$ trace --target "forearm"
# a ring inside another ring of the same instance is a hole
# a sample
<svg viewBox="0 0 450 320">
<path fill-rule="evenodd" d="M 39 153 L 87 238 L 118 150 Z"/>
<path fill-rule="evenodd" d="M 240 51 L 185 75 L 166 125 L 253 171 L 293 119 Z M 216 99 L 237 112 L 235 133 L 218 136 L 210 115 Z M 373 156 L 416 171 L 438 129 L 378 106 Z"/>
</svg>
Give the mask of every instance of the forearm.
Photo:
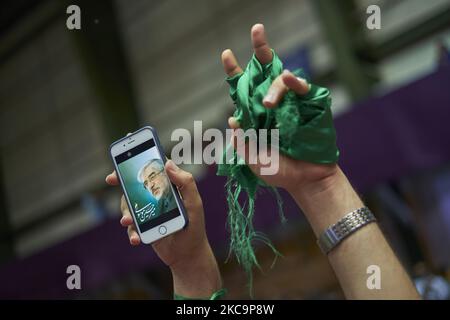
<svg viewBox="0 0 450 320">
<path fill-rule="evenodd" d="M 343 241 L 328 254 L 328 258 L 334 270 L 346 297 L 350 299 L 415 299 L 419 297 L 410 279 L 384 237 L 381 231 L 376 223 L 372 223 L 358 230 Z M 313 230 L 317 237 L 328 227 L 336 222 L 348 213 L 364 206 L 362 202 L 341 170 L 337 167 L 336 173 L 322 180 L 308 186 L 303 186 L 290 191 L 296 202 L 302 209 L 311 225 Z M 368 275 L 367 268 L 372 265 L 379 266 L 381 273 L 381 289 L 368 289 L 367 284 Z"/>
<path fill-rule="evenodd" d="M 222 288 L 222 283 L 219 269 L 216 260 L 209 244 L 207 243 L 186 261 L 180 262 L 170 267 L 173 279 L 174 293 L 189 298 L 208 298 L 215 292 Z"/>
</svg>

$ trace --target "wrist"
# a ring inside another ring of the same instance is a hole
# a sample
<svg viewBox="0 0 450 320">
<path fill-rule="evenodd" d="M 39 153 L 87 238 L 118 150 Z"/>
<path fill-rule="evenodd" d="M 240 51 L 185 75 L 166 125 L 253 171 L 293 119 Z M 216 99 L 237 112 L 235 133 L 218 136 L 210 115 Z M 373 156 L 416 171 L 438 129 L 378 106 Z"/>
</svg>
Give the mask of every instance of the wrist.
<svg viewBox="0 0 450 320">
<path fill-rule="evenodd" d="M 181 296 L 196 298 L 205 298 L 210 296 L 222 288 L 222 283 L 219 269 L 214 255 L 208 242 L 206 240 L 197 250 L 190 255 L 188 259 L 178 261 L 172 265 L 170 267 L 174 283 L 174 293 Z"/>
<path fill-rule="evenodd" d="M 362 202 L 343 173 L 340 168 L 336 165 L 334 170 L 329 174 L 320 179 L 302 186 L 289 192 L 304 213 L 317 237 L 327 228 L 336 222 L 348 213 L 363 206 Z"/>
<path fill-rule="evenodd" d="M 331 166 L 327 166 L 326 170 L 324 170 L 315 176 L 312 174 L 315 177 L 309 177 L 303 181 L 301 181 L 288 191 L 293 195 L 297 197 L 303 194 L 306 196 L 314 196 L 319 195 L 329 190 L 335 186 L 338 179 L 338 177 L 341 172 L 339 167 L 335 164 Z M 320 168 L 321 170 L 325 168 Z"/>
</svg>

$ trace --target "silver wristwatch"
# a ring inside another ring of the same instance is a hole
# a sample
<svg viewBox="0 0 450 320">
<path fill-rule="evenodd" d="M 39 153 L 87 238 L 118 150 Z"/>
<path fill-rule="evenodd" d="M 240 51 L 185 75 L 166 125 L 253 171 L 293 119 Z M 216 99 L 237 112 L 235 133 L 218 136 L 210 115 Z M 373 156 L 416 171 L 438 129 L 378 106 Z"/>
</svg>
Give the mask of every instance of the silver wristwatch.
<svg viewBox="0 0 450 320">
<path fill-rule="evenodd" d="M 363 226 L 376 221 L 376 219 L 370 210 L 366 207 L 363 207 L 347 214 L 335 224 L 327 228 L 320 236 L 317 241 L 318 245 L 326 255 L 344 239 L 351 234 Z"/>
</svg>

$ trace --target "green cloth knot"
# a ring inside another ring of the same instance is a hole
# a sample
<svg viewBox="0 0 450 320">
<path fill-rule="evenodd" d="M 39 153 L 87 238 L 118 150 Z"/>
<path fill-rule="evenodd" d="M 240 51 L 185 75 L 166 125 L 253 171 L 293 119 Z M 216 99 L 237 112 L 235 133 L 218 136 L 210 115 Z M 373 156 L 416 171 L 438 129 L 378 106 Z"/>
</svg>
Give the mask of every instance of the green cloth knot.
<svg viewBox="0 0 450 320">
<path fill-rule="evenodd" d="M 277 55 L 272 50 L 273 58 L 270 63 L 262 65 L 254 55 L 243 72 L 232 77 L 226 79 L 230 87 L 230 95 L 236 106 L 234 116 L 244 131 L 251 128 L 256 129 L 275 129 L 279 129 L 279 149 L 281 153 L 296 159 L 321 164 L 337 163 L 339 153 L 336 144 L 336 134 L 332 120 L 330 93 L 328 89 L 311 84 L 309 92 L 301 97 L 290 89 L 276 108 L 270 109 L 264 107 L 262 101 L 272 83 L 283 71 L 283 64 Z M 276 189 L 268 185 L 253 173 L 233 149 L 231 163 L 226 162 L 226 150 L 222 163 L 218 167 L 217 175 L 228 176 L 226 186 L 228 209 L 228 218 L 227 223 L 230 230 L 230 254 L 234 253 L 237 259 L 249 276 L 250 291 L 252 284 L 252 268 L 259 265 L 254 252 L 253 241 L 261 241 L 271 247 L 278 257 L 279 254 L 269 239 L 263 234 L 254 230 L 253 223 L 254 207 L 258 186 L 268 187 L 275 195 L 278 202 L 280 216 L 284 222 L 284 217 L 281 198 Z M 246 201 L 242 206 L 239 202 L 239 196 L 243 190 L 246 195 Z M 301 69 L 293 72 L 296 76 L 306 78 Z M 233 147 L 227 145 L 228 150 Z M 267 142 L 271 141 L 269 136 Z"/>
</svg>

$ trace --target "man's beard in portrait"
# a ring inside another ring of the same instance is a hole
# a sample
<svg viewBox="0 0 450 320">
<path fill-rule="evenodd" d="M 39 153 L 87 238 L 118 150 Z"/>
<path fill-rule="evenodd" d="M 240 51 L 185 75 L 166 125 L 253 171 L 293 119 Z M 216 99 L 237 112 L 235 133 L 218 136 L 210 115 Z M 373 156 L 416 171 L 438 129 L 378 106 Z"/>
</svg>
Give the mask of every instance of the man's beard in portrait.
<svg viewBox="0 0 450 320">
<path fill-rule="evenodd" d="M 168 193 L 167 187 L 160 187 L 158 186 L 152 189 L 151 188 L 151 192 L 154 198 L 159 201 L 162 198 Z"/>
</svg>

